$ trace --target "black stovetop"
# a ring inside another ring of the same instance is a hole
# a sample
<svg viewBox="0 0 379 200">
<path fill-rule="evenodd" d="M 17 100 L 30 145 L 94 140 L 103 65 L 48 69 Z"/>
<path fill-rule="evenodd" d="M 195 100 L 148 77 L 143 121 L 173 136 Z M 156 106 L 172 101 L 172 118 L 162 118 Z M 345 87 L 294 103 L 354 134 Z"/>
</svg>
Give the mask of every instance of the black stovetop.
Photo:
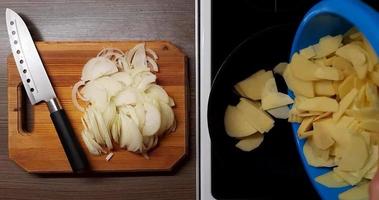
<svg viewBox="0 0 379 200">
<path fill-rule="evenodd" d="M 221 158 L 215 154 L 216 150 L 212 147 L 212 159 L 211 163 L 212 169 L 212 178 L 211 183 L 213 196 L 219 199 L 305 199 L 310 200 L 319 198 L 317 194 L 312 187 L 302 167 L 295 143 L 289 123 L 281 122 L 275 125 L 281 127 L 277 134 L 282 134 L 273 138 L 278 141 L 270 141 L 276 143 L 271 155 L 270 161 L 267 165 L 266 169 L 259 171 L 254 171 L 252 167 L 245 163 L 243 159 L 254 159 L 254 156 L 241 156 L 241 159 L 226 157 Z M 212 0 L 212 80 L 224 60 L 233 49 L 240 43 L 253 34 L 263 29 L 280 24 L 294 24 L 288 34 L 295 34 L 295 28 L 305 14 L 316 1 L 312 0 L 276 0 L 246 0 L 230 1 Z M 263 183 L 256 182 L 264 180 L 262 177 L 267 175 L 267 180 Z M 288 51 L 283 53 L 286 57 L 290 53 L 288 48 Z M 270 140 L 270 135 L 264 139 Z"/>
</svg>

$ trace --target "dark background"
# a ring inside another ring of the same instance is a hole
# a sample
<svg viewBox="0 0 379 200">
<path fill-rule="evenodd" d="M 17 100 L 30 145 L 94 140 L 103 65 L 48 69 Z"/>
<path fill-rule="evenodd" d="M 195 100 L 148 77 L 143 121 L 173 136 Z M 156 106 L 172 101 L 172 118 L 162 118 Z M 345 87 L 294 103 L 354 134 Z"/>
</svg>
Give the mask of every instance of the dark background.
<svg viewBox="0 0 379 200">
<path fill-rule="evenodd" d="M 94 0 L 83 0 L 79 1 L 63 0 L 5 0 L 0 2 L 0 152 L 0 199 L 142 199 L 194 199 L 196 194 L 195 117 L 195 6 L 193 0 L 117 0 L 106 1 Z M 6 58 L 10 53 L 10 48 L 5 24 L 5 9 L 8 7 L 21 14 L 29 28 L 34 39 L 46 41 L 72 41 L 95 40 L 167 40 L 172 42 L 185 52 L 189 59 L 190 97 L 191 102 L 190 109 L 190 127 L 189 134 L 190 146 L 188 158 L 173 175 L 164 175 L 160 174 L 136 176 L 130 174 L 104 175 L 98 175 L 94 177 L 75 177 L 63 175 L 57 176 L 46 176 L 42 177 L 27 173 L 8 159 L 7 130 L 7 81 Z"/>
</svg>

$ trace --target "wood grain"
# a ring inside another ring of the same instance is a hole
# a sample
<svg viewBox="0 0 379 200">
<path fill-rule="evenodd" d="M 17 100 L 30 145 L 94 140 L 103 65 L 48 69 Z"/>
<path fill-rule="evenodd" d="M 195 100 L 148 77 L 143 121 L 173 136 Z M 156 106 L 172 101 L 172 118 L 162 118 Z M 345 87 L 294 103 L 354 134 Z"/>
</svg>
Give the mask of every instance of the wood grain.
<svg viewBox="0 0 379 200">
<path fill-rule="evenodd" d="M 126 51 L 137 45 L 141 41 L 115 42 L 37 42 L 36 46 L 59 100 L 64 108 L 73 127 L 75 134 L 87 156 L 92 172 L 132 172 L 171 171 L 179 161 L 183 159 L 187 152 L 186 95 L 186 56 L 171 43 L 164 41 L 153 41 L 145 42 L 146 46 L 156 52 L 159 57 L 157 61 L 159 68 L 157 74 L 157 81 L 175 101 L 174 111 L 177 124 L 175 131 L 160 138 L 158 147 L 149 152 L 150 159 L 146 159 L 140 155 L 120 149 L 116 147 L 114 151 L 115 155 L 109 163 L 105 161 L 106 155 L 94 156 L 89 153 L 82 140 L 81 133 L 82 129 L 81 118 L 83 113 L 74 108 L 71 98 L 71 91 L 74 84 L 80 80 L 82 66 L 90 59 L 94 57 L 104 48 L 111 47 Z M 27 133 L 22 127 L 23 120 L 20 116 L 26 112 L 21 103 L 27 96 L 20 95 L 23 88 L 20 86 L 21 82 L 14 58 L 11 54 L 8 58 L 8 140 L 9 157 L 28 172 L 33 173 L 59 173 L 72 172 L 53 124 L 51 123 L 49 111 L 44 103 L 36 104 L 33 108 L 31 124 L 33 130 Z"/>
<path fill-rule="evenodd" d="M 189 122 L 189 154 L 182 166 L 172 173 L 146 174 L 135 175 L 125 174 L 104 174 L 81 177 L 64 175 L 52 175 L 38 176 L 27 173 L 8 158 L 7 97 L 7 76 L 6 59 L 10 52 L 5 23 L 0 23 L 0 120 L 0 193 L 1 199 L 26 199 L 30 200 L 51 199 L 89 199 L 93 200 L 102 199 L 160 199 L 164 200 L 171 199 L 195 199 L 196 185 L 195 116 L 195 29 L 194 0 L 111 0 L 107 1 L 93 0 L 76 1 L 70 0 L 41 0 L 31 1 L 13 0 L 11 1 L 0 1 L 0 11 L 5 12 L 5 8 L 9 7 L 22 14 L 35 40 L 55 41 L 60 40 L 70 41 L 97 40 L 165 40 L 170 41 L 177 45 L 189 58 L 188 73 L 190 89 Z"/>
</svg>

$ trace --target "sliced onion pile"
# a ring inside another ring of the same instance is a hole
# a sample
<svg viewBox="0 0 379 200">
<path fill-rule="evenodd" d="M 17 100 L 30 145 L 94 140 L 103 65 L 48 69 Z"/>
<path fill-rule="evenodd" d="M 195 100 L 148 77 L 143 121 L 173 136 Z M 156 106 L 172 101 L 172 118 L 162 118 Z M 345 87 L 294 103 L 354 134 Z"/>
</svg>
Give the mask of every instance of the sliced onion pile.
<svg viewBox="0 0 379 200">
<path fill-rule="evenodd" d="M 166 133 L 174 131 L 176 124 L 174 113 L 172 107 L 175 105 L 173 100 L 162 87 L 156 83 L 157 76 L 153 73 L 158 72 L 158 66 L 156 62 L 158 57 L 154 51 L 145 47 L 145 43 L 140 43 L 125 53 L 119 49 L 111 48 L 104 49 L 95 57 L 89 60 L 84 66 L 82 71 L 81 80 L 74 85 L 72 91 L 72 102 L 77 109 L 84 113 L 81 119 L 83 125 L 82 138 L 90 153 L 94 155 L 99 155 L 111 152 L 114 148 L 115 142 L 122 148 L 133 152 L 140 153 L 148 159 L 147 152 L 158 144 L 158 138 Z M 78 102 L 77 97 L 86 103 L 86 107 L 82 107 Z"/>
</svg>

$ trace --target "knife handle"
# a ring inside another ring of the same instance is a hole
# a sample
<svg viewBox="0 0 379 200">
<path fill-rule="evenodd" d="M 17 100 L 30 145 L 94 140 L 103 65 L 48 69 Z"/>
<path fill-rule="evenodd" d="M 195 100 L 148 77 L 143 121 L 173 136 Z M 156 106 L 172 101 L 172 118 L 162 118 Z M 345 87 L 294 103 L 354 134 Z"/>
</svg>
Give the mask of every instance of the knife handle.
<svg viewBox="0 0 379 200">
<path fill-rule="evenodd" d="M 72 127 L 64 110 L 60 106 L 58 101 L 55 98 L 53 102 L 49 101 L 48 104 L 50 112 L 50 116 L 57 132 L 60 140 L 70 164 L 72 169 L 74 173 L 81 173 L 85 172 L 89 170 L 89 166 L 88 161 L 77 139 L 76 138 Z M 57 105 L 52 106 L 51 103 L 55 103 Z"/>
</svg>

